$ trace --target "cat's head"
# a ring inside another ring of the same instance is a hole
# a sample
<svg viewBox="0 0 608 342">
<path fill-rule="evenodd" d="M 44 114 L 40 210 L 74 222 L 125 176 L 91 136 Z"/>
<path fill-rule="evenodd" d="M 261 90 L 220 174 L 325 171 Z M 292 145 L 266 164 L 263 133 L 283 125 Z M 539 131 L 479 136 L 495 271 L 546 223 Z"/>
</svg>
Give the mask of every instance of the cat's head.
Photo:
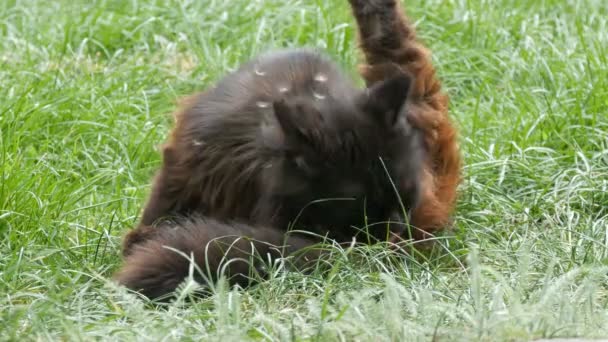
<svg viewBox="0 0 608 342">
<path fill-rule="evenodd" d="M 351 97 L 338 98 L 313 96 L 289 98 L 273 103 L 275 122 L 263 132 L 264 148 L 272 156 L 263 173 L 262 190 L 273 203 L 280 206 L 279 215 L 285 220 L 296 221 L 307 225 L 343 228 L 352 225 L 362 226 L 366 217 L 372 221 L 386 221 L 398 211 L 411 209 L 418 200 L 419 171 L 422 164 L 422 151 L 419 134 L 406 120 L 406 102 L 412 80 L 408 75 L 399 74 L 391 78 L 374 84 L 362 91 L 354 92 Z"/>
</svg>

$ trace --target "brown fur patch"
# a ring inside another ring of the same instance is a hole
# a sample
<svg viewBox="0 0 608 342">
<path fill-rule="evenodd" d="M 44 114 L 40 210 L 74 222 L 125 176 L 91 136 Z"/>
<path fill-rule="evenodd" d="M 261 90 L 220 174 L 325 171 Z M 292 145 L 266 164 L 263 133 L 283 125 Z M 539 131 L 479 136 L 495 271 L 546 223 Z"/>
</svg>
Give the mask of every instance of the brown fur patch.
<svg viewBox="0 0 608 342">
<path fill-rule="evenodd" d="M 424 176 L 421 202 L 413 213 L 412 223 L 425 233 L 420 238 L 447 227 L 457 196 L 457 188 L 460 182 L 461 158 L 457 142 L 457 132 L 448 115 L 448 97 L 442 90 L 441 85 L 431 61 L 429 50 L 417 40 L 415 30 L 406 17 L 398 0 L 349 0 L 358 25 L 359 44 L 366 63 L 359 68 L 362 76 L 369 84 L 389 78 L 396 66 L 412 74 L 415 80 L 408 106 L 408 118 L 412 125 L 424 132 L 425 147 L 428 152 Z"/>
</svg>

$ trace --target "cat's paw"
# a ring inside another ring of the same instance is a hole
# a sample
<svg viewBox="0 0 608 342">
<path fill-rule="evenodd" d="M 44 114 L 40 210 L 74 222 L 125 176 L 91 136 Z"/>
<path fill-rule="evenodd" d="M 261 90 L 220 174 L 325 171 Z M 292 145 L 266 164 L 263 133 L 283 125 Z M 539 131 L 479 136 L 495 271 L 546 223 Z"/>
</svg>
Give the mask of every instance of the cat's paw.
<svg viewBox="0 0 608 342">
<path fill-rule="evenodd" d="M 396 0 L 348 0 L 351 6 L 358 14 L 365 15 L 372 15 L 376 14 L 385 13 L 394 9 L 396 5 Z"/>
</svg>

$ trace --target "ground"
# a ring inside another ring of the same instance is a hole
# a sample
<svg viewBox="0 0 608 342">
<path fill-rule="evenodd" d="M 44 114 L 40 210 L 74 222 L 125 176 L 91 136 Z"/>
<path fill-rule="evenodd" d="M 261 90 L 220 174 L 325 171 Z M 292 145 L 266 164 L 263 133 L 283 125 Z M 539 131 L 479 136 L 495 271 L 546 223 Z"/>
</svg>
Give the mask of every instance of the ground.
<svg viewBox="0 0 608 342">
<path fill-rule="evenodd" d="M 331 270 L 306 276 L 276 267 L 271 279 L 247 290 L 232 290 L 220 285 L 212 297 L 193 304 L 154 309 L 108 280 L 120 264 L 120 238 L 137 220 L 153 174 L 160 162 L 158 148 L 168 133 L 177 98 L 208 85 L 255 53 L 275 47 L 308 45 L 325 49 L 357 78 L 355 32 L 346 1 L 257 0 L 203 1 L 177 0 L 5 0 L 0 2 L 0 317 L 1 340 L 88 340 L 95 339 L 146 340 L 356 340 L 491 341 L 565 337 L 607 337 L 608 173 L 608 3 L 604 0 L 547 0 L 539 1 L 487 0 L 416 0 L 405 3 L 425 43 L 433 50 L 438 73 L 451 97 L 451 113 L 461 132 L 461 144 L 466 164 L 454 231 L 439 238 L 437 248 L 429 253 L 401 258 L 380 247 L 336 250 Z"/>
</svg>

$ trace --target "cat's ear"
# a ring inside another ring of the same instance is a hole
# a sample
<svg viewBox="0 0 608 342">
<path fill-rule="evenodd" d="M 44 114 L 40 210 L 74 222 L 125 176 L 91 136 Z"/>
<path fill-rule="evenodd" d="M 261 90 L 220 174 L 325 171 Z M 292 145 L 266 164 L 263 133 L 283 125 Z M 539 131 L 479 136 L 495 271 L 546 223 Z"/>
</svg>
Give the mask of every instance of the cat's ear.
<svg viewBox="0 0 608 342">
<path fill-rule="evenodd" d="M 267 148 L 282 150 L 288 149 L 298 145 L 298 142 L 302 141 L 303 134 L 300 130 L 298 122 L 296 122 L 297 116 L 294 107 L 290 105 L 283 100 L 278 100 L 272 104 L 273 113 L 271 114 L 273 118 L 265 118 L 261 128 L 262 136 L 264 144 Z"/>
<path fill-rule="evenodd" d="M 306 110 L 302 105 L 288 103 L 284 100 L 280 100 L 273 102 L 273 110 L 279 126 L 285 137 L 285 141 L 287 144 L 291 143 L 308 145 L 309 142 L 307 137 L 305 125 L 307 127 L 306 121 L 309 116 L 305 114 Z"/>
<path fill-rule="evenodd" d="M 411 76 L 404 73 L 399 73 L 392 77 L 375 83 L 368 87 L 362 95 L 359 102 L 363 110 L 370 115 L 374 116 L 375 118 L 388 127 L 392 127 L 397 123 L 403 107 L 408 97 L 413 80 Z"/>
<path fill-rule="evenodd" d="M 265 112 L 263 115 L 263 119 L 260 126 L 260 136 L 262 144 L 265 148 L 275 151 L 284 149 L 286 142 L 286 135 L 279 120 L 277 115 L 275 114 L 277 109 L 275 104 L 271 104 L 273 105 L 273 113 Z"/>
<path fill-rule="evenodd" d="M 310 142 L 305 133 L 303 126 L 306 119 L 306 113 L 310 114 L 302 105 L 292 104 L 287 104 L 284 100 L 280 100 L 273 103 L 273 110 L 278 123 L 283 133 L 284 140 L 283 151 L 287 151 L 286 158 L 294 166 L 309 176 L 314 176 L 318 174 L 318 170 L 315 166 L 315 158 L 310 147 Z"/>
<path fill-rule="evenodd" d="M 286 138 L 291 138 L 295 137 L 300 133 L 297 125 L 294 119 L 294 111 L 293 107 L 288 105 L 283 99 L 273 102 L 273 111 L 278 123 Z"/>
</svg>

